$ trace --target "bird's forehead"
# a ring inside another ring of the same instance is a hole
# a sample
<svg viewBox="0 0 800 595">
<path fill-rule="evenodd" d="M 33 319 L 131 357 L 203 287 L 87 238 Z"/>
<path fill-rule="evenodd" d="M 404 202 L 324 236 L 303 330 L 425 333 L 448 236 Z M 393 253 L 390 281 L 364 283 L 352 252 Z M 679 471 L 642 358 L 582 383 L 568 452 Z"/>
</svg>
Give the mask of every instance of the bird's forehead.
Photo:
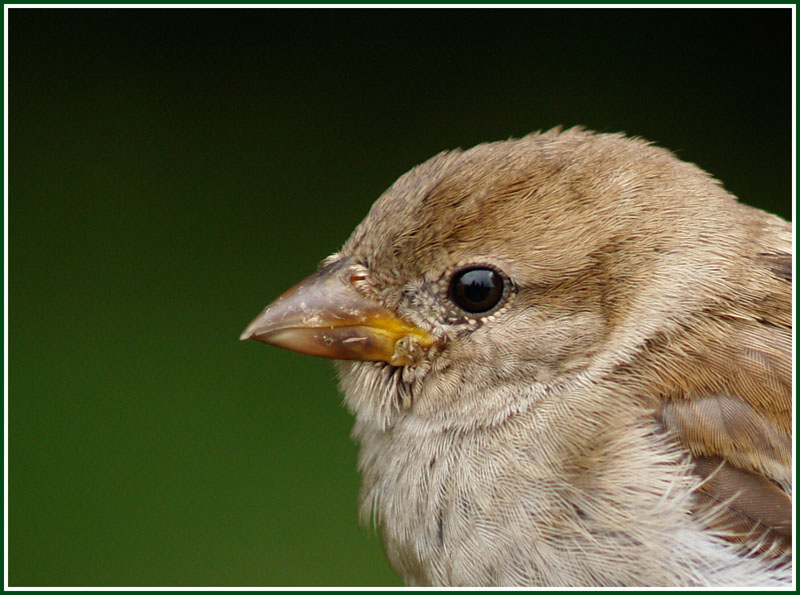
<svg viewBox="0 0 800 595">
<path fill-rule="evenodd" d="M 579 207 L 580 198 L 558 172 L 565 169 L 564 157 L 547 152 L 546 137 L 477 146 L 467 152 L 455 151 L 439 154 L 400 177 L 379 199 L 345 245 L 344 251 L 372 264 L 375 270 L 390 262 L 394 270 L 401 269 L 416 274 L 443 268 L 457 260 L 469 259 L 471 253 L 494 254 L 501 258 L 512 258 L 515 252 L 530 246 L 539 227 L 546 225 L 555 212 L 563 220 L 570 210 Z"/>
<path fill-rule="evenodd" d="M 375 204 L 343 248 L 344 252 L 370 264 L 374 271 L 388 268 L 392 273 L 433 274 L 470 259 L 509 262 L 557 275 L 566 266 L 569 271 L 612 236 L 628 233 L 630 228 L 649 224 L 634 220 L 637 212 L 654 213 L 651 196 L 657 195 L 658 185 L 666 183 L 677 160 L 666 151 L 617 135 L 594 135 L 580 131 L 550 132 L 517 140 L 481 145 L 469 150 L 441 153 L 399 178 Z"/>
</svg>

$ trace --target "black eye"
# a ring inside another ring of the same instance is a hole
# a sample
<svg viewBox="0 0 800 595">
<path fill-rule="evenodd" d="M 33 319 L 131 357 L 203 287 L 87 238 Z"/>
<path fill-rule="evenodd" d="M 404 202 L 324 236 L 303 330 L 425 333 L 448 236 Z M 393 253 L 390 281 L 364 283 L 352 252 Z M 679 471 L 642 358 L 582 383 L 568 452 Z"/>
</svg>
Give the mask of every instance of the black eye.
<svg viewBox="0 0 800 595">
<path fill-rule="evenodd" d="M 468 313 L 477 314 L 487 313 L 496 307 L 504 297 L 505 291 L 505 282 L 503 277 L 499 272 L 489 268 L 479 267 L 471 267 L 457 272 L 451 279 L 449 293 L 450 299 L 460 308 Z"/>
</svg>

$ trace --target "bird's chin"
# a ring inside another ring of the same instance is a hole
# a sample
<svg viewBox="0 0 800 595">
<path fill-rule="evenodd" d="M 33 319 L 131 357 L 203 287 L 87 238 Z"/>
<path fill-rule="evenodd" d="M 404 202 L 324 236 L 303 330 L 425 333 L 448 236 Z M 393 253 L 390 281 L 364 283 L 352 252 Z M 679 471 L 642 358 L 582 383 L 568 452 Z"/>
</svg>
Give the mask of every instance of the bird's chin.
<svg viewBox="0 0 800 595">
<path fill-rule="evenodd" d="M 393 425 L 397 418 L 412 407 L 414 398 L 414 386 L 418 384 L 420 373 L 418 366 L 395 366 L 382 361 L 342 361 L 335 362 L 345 403 L 358 422 L 385 428 Z"/>
</svg>

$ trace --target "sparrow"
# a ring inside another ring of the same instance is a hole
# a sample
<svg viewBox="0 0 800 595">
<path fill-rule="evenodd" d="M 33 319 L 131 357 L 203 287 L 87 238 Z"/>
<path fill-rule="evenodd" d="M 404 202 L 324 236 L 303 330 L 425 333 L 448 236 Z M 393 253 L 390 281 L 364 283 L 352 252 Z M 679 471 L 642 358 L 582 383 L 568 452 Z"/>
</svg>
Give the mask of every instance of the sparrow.
<svg viewBox="0 0 800 595">
<path fill-rule="evenodd" d="M 389 564 L 412 586 L 683 587 L 719 586 L 782 587 L 792 584 L 792 230 L 788 221 L 741 203 L 708 173 L 643 139 L 578 129 L 558 129 L 438 154 L 400 177 L 377 201 L 340 250 L 323 260 L 315 273 L 279 297 L 253 320 L 240 337 L 335 360 L 346 405 L 355 416 L 353 435 L 359 445 L 361 522 L 378 524 Z"/>
</svg>

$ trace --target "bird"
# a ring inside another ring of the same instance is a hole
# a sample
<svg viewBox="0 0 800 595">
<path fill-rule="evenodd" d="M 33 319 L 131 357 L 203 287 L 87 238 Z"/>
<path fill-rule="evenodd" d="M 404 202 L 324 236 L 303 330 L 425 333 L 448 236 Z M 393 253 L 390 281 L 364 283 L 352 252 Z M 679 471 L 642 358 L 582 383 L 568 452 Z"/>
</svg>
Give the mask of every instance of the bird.
<svg viewBox="0 0 800 595">
<path fill-rule="evenodd" d="M 360 521 L 378 526 L 389 563 L 409 586 L 660 587 L 771 587 L 792 585 L 792 228 L 784 219 L 740 202 L 713 176 L 654 143 L 625 134 L 559 127 L 525 136 L 440 153 L 405 173 L 380 196 L 340 250 L 321 261 L 318 270 L 276 299 L 256 317 L 240 336 L 306 354 L 334 359 L 345 404 L 355 418 L 352 435 L 359 445 Z"/>
</svg>

